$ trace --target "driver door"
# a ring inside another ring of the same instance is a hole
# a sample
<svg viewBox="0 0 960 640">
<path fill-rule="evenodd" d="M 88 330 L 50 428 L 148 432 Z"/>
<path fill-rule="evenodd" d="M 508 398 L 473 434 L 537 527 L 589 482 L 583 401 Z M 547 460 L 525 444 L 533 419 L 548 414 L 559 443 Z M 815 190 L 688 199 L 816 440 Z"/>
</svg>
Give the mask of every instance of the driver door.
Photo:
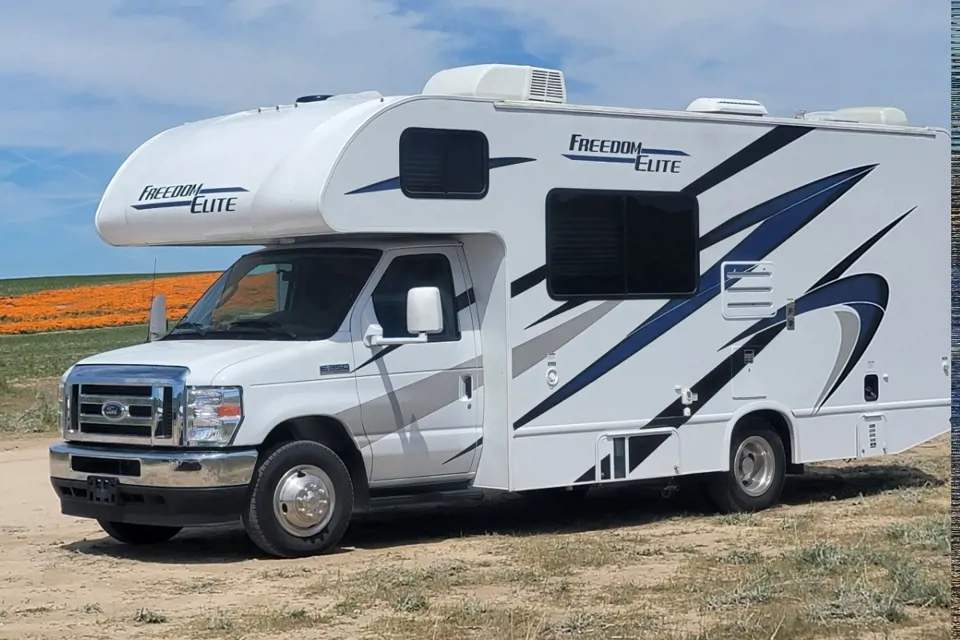
<svg viewBox="0 0 960 640">
<path fill-rule="evenodd" d="M 419 249 L 387 252 L 365 292 L 359 313 L 354 314 L 352 329 L 357 381 L 363 425 L 371 450 L 372 465 L 371 482 L 401 484 L 445 476 L 464 475 L 472 469 L 475 451 L 460 455 L 480 438 L 482 421 L 482 387 L 479 383 L 479 334 L 476 330 L 475 306 L 465 302 L 474 298 L 466 292 L 470 289 L 457 247 L 428 247 Z M 363 344 L 363 337 L 370 324 L 380 324 L 385 337 L 414 337 L 406 331 L 406 299 L 408 290 L 419 286 L 436 286 L 441 293 L 443 330 L 425 343 L 368 347 Z"/>
</svg>

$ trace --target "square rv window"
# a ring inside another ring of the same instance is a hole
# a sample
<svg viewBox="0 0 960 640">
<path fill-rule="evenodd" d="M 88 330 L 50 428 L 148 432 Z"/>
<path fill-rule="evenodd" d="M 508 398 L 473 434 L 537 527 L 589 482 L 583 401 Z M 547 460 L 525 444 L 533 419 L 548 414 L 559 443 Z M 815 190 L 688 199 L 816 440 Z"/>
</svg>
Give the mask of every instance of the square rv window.
<svg viewBox="0 0 960 640">
<path fill-rule="evenodd" d="M 399 146 L 401 188 L 406 197 L 414 198 L 477 199 L 485 197 L 488 187 L 488 143 L 485 135 L 478 131 L 417 128 L 408 128 L 401 134 Z"/>
<path fill-rule="evenodd" d="M 699 281 L 699 209 L 696 197 L 676 192 L 632 192 L 601 190 L 555 189 L 548 194 L 546 202 L 547 289 L 554 300 L 587 299 L 628 299 L 688 297 L 696 293 Z"/>
</svg>

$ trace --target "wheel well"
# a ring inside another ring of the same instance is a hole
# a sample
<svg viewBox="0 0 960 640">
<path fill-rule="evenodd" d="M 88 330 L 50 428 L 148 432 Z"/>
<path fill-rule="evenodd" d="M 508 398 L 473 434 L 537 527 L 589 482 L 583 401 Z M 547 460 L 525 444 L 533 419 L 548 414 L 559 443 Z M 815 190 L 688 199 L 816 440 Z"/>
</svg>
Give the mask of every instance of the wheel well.
<svg viewBox="0 0 960 640">
<path fill-rule="evenodd" d="M 284 443 L 303 440 L 321 443 L 333 450 L 343 461 L 349 471 L 354 486 L 356 507 L 362 507 L 367 504 L 369 497 L 369 488 L 366 468 L 362 456 L 346 426 L 337 419 L 327 416 L 303 416 L 282 422 L 271 431 L 261 446 L 262 453 Z"/>
<path fill-rule="evenodd" d="M 763 409 L 748 413 L 740 418 L 734 427 L 734 431 L 750 421 L 755 420 L 761 421 L 772 427 L 780 438 L 783 444 L 786 461 L 788 465 L 792 464 L 793 459 L 792 442 L 790 424 L 786 417 L 778 411 L 771 409 Z"/>
</svg>

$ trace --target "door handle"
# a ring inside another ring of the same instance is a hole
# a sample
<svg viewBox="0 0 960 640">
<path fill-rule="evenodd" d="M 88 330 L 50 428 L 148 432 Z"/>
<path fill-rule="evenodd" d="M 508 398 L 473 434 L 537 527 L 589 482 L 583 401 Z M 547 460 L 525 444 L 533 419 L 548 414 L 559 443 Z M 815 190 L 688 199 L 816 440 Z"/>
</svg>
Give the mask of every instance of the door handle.
<svg viewBox="0 0 960 640">
<path fill-rule="evenodd" d="M 461 375 L 462 393 L 462 400 L 468 401 L 472 399 L 472 375 Z"/>
</svg>

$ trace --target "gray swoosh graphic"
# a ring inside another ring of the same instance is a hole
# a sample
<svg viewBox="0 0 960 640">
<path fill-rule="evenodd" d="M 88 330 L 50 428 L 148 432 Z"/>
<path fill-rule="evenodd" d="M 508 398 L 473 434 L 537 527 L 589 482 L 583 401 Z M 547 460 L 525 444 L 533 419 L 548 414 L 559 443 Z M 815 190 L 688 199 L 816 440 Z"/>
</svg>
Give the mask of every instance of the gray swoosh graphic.
<svg viewBox="0 0 960 640">
<path fill-rule="evenodd" d="M 333 416 L 345 424 L 355 433 L 366 433 L 366 447 L 386 436 L 399 431 L 421 419 L 459 400 L 459 377 L 467 370 L 474 369 L 475 387 L 480 388 L 483 384 L 482 370 L 478 369 L 481 359 L 474 357 L 452 368 L 438 372 L 396 390 L 390 388 L 387 393 L 345 410 Z M 620 301 L 607 301 L 514 348 L 512 354 L 514 365 L 513 378 L 517 377 L 575 338 L 619 305 Z M 389 388 L 390 382 L 390 377 L 382 360 L 377 359 L 376 363 Z"/>
<path fill-rule="evenodd" d="M 820 395 L 815 406 L 817 410 L 830 389 L 839 377 L 843 368 L 849 360 L 856 345 L 860 327 L 860 318 L 855 312 L 844 309 L 840 309 L 835 312 L 840 325 L 841 333 L 840 344 L 834 366 Z"/>
<path fill-rule="evenodd" d="M 516 378 L 544 359 L 548 355 L 568 343 L 619 305 L 620 301 L 608 301 L 600 304 L 593 308 L 514 348 L 512 353 L 513 361 L 513 377 Z"/>
</svg>

